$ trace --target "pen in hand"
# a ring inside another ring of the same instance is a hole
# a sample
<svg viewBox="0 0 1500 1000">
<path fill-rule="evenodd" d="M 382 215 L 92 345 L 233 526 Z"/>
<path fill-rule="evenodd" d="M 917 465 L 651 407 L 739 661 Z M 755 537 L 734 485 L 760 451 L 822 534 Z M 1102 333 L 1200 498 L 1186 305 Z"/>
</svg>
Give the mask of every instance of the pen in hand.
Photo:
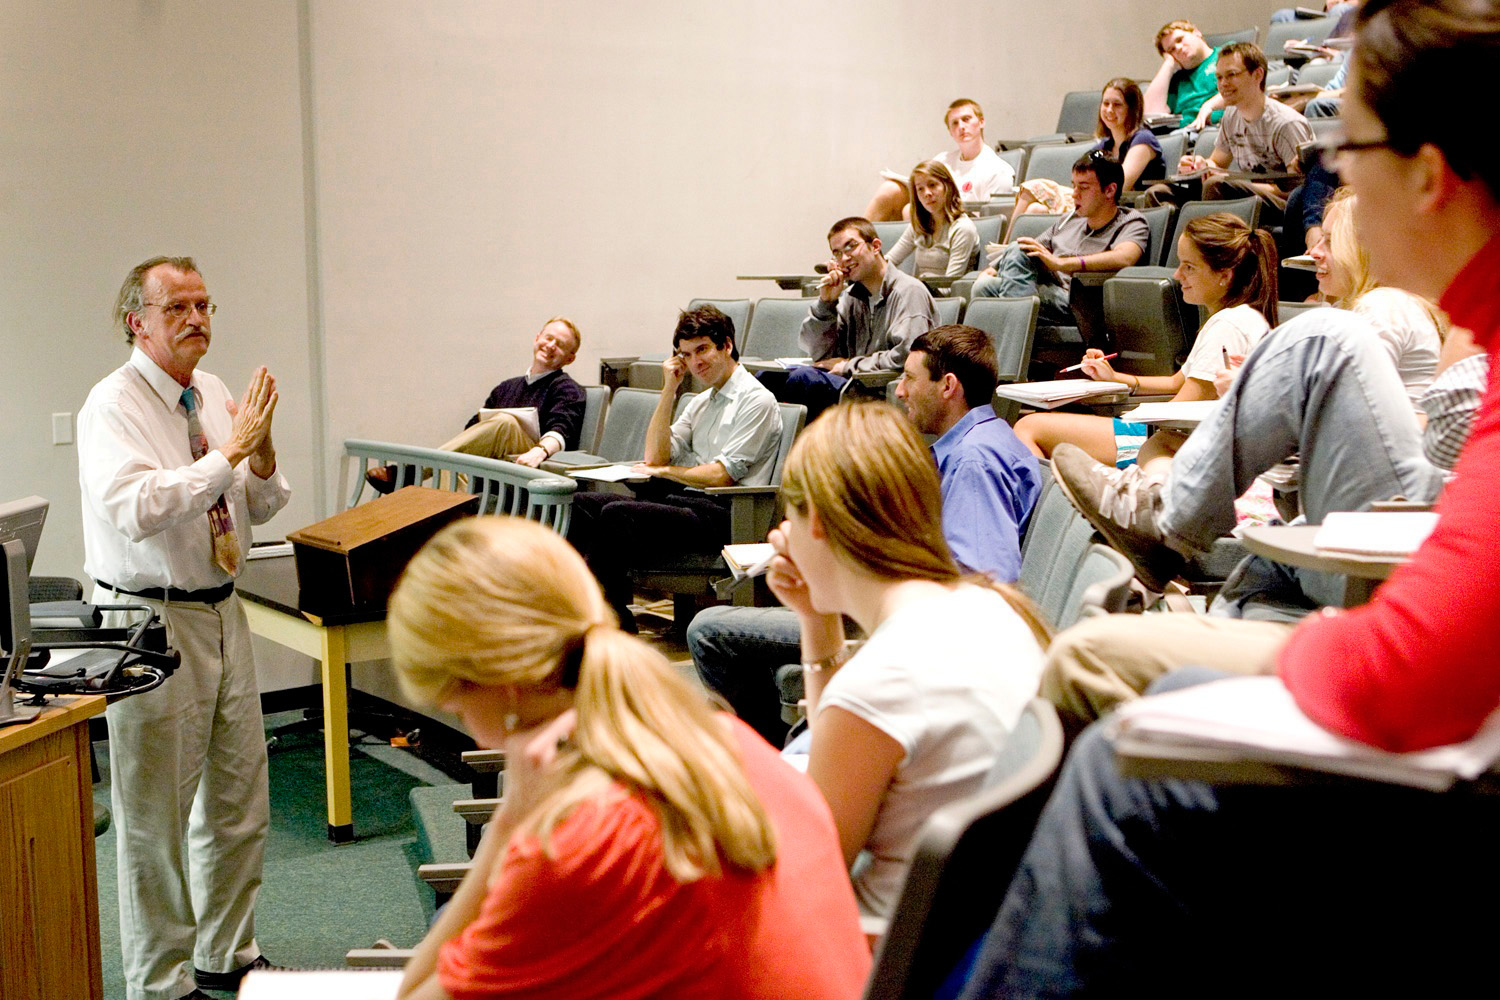
<svg viewBox="0 0 1500 1000">
<path fill-rule="evenodd" d="M 1058 374 L 1063 374 L 1082 369 L 1084 363 L 1080 363 L 1059 370 Z M 1118 351 L 1098 358 L 1092 358 L 1087 360 L 1106 361 L 1118 357 Z"/>
</svg>

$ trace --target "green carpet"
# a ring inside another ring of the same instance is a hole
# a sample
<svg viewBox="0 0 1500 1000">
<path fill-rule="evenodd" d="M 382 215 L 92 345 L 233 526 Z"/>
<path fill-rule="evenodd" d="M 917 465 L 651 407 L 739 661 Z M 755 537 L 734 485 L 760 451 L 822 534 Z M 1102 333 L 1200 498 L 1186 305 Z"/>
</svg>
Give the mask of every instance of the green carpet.
<svg viewBox="0 0 1500 1000">
<path fill-rule="evenodd" d="M 409 798 L 413 788 L 452 785 L 453 779 L 408 751 L 366 741 L 351 748 L 351 784 L 356 841 L 336 846 L 327 839 L 322 738 L 317 732 L 281 736 L 270 753 L 271 824 L 262 888 L 257 909 L 257 937 L 267 957 L 277 964 L 303 968 L 341 968 L 348 948 L 368 946 L 379 937 L 403 946 L 415 945 L 431 920 L 432 895 L 415 876 L 416 865 L 426 862 Z M 106 1000 L 122 1000 L 125 996 L 120 959 L 114 829 L 96 839 L 104 984 Z M 462 820 L 450 813 L 446 822 L 438 818 L 445 845 L 462 844 Z M 96 800 L 109 802 L 107 745 L 96 746 L 103 780 L 96 787 Z M 268 716 L 268 729 L 296 717 Z"/>
</svg>

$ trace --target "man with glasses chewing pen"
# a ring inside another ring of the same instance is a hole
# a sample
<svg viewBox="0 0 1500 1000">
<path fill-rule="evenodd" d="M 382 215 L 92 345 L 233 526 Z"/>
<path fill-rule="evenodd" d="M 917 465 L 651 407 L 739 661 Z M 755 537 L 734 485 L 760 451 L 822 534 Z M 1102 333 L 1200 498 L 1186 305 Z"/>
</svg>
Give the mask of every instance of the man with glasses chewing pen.
<svg viewBox="0 0 1500 1000">
<path fill-rule="evenodd" d="M 912 341 L 937 325 L 936 307 L 924 283 L 888 263 L 872 223 L 861 217 L 847 217 L 833 224 L 827 236 L 832 258 L 819 268 L 825 271 L 816 300 L 800 331 L 800 343 L 814 364 L 790 369 L 781 385 L 780 373 L 767 373 L 761 377 L 782 401 L 806 405 L 808 423 L 834 402 L 851 374 L 901 371 Z"/>
</svg>

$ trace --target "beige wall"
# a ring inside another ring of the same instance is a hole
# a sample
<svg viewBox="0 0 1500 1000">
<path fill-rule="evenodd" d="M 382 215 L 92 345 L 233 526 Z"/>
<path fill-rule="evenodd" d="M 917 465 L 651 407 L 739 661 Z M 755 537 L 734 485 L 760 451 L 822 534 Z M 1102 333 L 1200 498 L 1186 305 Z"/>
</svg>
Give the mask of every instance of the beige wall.
<svg viewBox="0 0 1500 1000">
<path fill-rule="evenodd" d="M 352 436 L 436 442 L 447 438 L 495 382 L 524 365 L 531 333 L 553 312 L 572 315 L 586 335 L 577 374 L 592 381 L 598 357 L 663 349 L 678 308 L 694 297 L 784 295 L 768 283 L 737 282 L 736 274 L 805 269 L 827 254 L 822 235 L 834 218 L 863 211 L 879 168 L 903 169 L 949 145 L 940 114 L 954 95 L 972 96 L 985 104 L 990 138 L 1051 132 L 1063 91 L 1096 87 L 1119 72 L 1148 78 L 1158 63 L 1149 41 L 1167 16 L 1202 14 L 1210 30 L 1266 21 L 1270 8 L 1258 3 L 996 4 L 992 23 L 975 23 L 974 5 L 888 2 L 824 6 L 773 0 L 752 4 L 701 4 L 648 0 L 629 5 L 560 5 L 332 0 L 314 5 L 312 27 L 320 241 L 329 371 L 329 448 Z"/>
<path fill-rule="evenodd" d="M 960 93 L 984 102 L 990 138 L 1050 132 L 1063 91 L 1095 87 L 1118 72 L 1146 78 L 1157 65 L 1148 40 L 1168 16 L 1196 17 L 1210 31 L 1266 22 L 1271 5 L 1247 0 L 993 5 L 875 0 L 860 4 L 668 2 L 554 4 L 468 0 L 260 0 L 252 5 L 200 0 L 0 0 L 0 398 L 0 499 L 39 493 L 54 503 L 37 571 L 82 576 L 75 447 L 50 444 L 51 413 L 76 413 L 90 386 L 127 355 L 106 313 L 125 270 L 154 252 L 196 254 L 220 309 L 207 367 L 238 388 L 258 363 L 269 364 L 283 386 L 275 439 L 296 498 L 259 536 L 273 537 L 332 512 L 340 442 L 351 435 L 431 444 L 446 439 L 494 383 L 524 366 L 531 334 L 554 311 L 574 316 L 586 335 L 576 374 L 592 382 L 600 356 L 662 349 L 678 308 L 692 297 L 781 295 L 771 285 L 736 282 L 735 274 L 805 268 L 826 253 L 821 237 L 833 218 L 863 209 L 878 168 L 902 169 L 948 145 L 940 111 Z"/>
<path fill-rule="evenodd" d="M 293 0 L 238 4 L 0 0 L 0 178 L 0 239 L 5 247 L 0 282 L 0 497 L 42 494 L 53 503 L 38 560 L 38 572 L 83 575 L 76 448 L 51 444 L 51 413 L 76 413 L 92 384 L 125 361 L 130 351 L 110 327 L 109 309 L 126 271 L 142 259 L 160 253 L 195 255 L 220 311 L 213 324 L 214 339 L 205 367 L 240 391 L 257 364 L 268 364 L 282 382 L 277 439 L 281 460 L 302 489 L 269 530 L 279 533 L 312 519 L 311 393 L 296 6 Z"/>
</svg>

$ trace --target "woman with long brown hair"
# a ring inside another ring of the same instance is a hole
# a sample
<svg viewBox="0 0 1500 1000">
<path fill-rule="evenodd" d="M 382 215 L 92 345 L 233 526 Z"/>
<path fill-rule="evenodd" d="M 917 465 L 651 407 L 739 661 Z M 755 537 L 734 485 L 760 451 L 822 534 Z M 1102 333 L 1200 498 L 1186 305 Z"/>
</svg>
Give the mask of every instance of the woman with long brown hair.
<svg viewBox="0 0 1500 1000">
<path fill-rule="evenodd" d="M 888 263 L 898 266 L 915 252 L 916 258 L 916 277 L 939 276 L 959 277 L 969 270 L 978 241 L 978 233 L 974 222 L 963 213 L 961 196 L 951 173 L 944 164 L 936 160 L 926 160 L 914 167 L 909 180 L 914 195 L 910 223 L 899 239 L 887 254 Z"/>
<path fill-rule="evenodd" d="M 1133 394 L 1172 394 L 1174 401 L 1216 399 L 1220 394 L 1213 381 L 1228 357 L 1242 358 L 1277 322 L 1277 259 L 1272 238 L 1263 230 L 1252 230 L 1240 218 L 1223 212 L 1189 221 L 1178 245 L 1180 263 L 1174 275 L 1181 287 L 1185 303 L 1202 306 L 1210 314 L 1181 369 L 1169 376 L 1140 376 L 1117 373 L 1098 349 L 1088 349 L 1082 361 L 1082 372 L 1091 379 L 1124 382 Z M 1145 472 L 1169 463 L 1186 436 L 1176 431 L 1158 431 L 1117 418 L 1075 413 L 1036 413 L 1022 418 L 1015 426 L 1017 437 L 1039 457 L 1050 458 L 1053 449 L 1063 441 L 1079 446 L 1098 461 L 1123 467 L 1139 462 Z"/>
<path fill-rule="evenodd" d="M 1011 587 L 963 577 L 942 535 L 940 482 L 928 449 L 905 416 L 883 402 L 836 406 L 813 423 L 795 443 L 783 481 L 788 519 L 769 536 L 779 555 L 770 568 L 769 583 L 779 600 L 798 615 L 811 739 L 806 768 L 830 804 L 847 864 L 867 850 L 872 862 L 853 877 L 863 913 L 887 917 L 893 908 L 922 823 L 934 808 L 981 790 L 1026 704 L 1037 689 L 1046 630 L 1025 598 Z M 846 644 L 842 616 L 851 616 L 868 637 L 857 650 Z"/>
</svg>

